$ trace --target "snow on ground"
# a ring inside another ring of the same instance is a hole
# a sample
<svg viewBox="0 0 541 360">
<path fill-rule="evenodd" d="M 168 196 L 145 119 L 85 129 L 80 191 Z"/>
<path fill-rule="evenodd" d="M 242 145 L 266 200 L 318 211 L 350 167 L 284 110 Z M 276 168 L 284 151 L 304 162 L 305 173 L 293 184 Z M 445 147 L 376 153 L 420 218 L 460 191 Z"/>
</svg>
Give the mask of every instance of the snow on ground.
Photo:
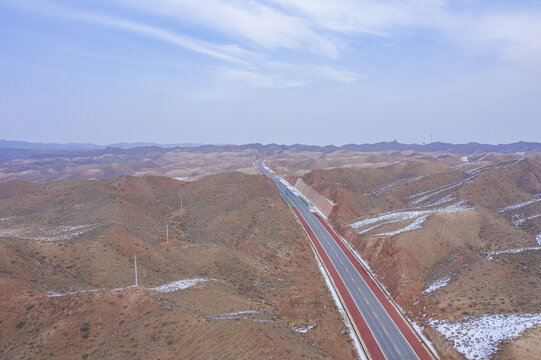
<svg viewBox="0 0 541 360">
<path fill-rule="evenodd" d="M 539 234 L 536 236 L 536 240 L 537 244 L 541 246 L 541 234 Z"/>
<path fill-rule="evenodd" d="M 455 183 L 433 190 L 432 190 L 414 195 L 407 198 L 408 199 L 412 199 L 419 196 L 420 195 L 427 194 L 423 196 L 422 196 L 415 200 L 412 200 L 409 205 L 411 207 L 415 205 L 417 205 L 434 196 L 446 191 L 451 190 L 460 186 L 466 182 L 467 181 L 462 181 L 460 182 Z"/>
<path fill-rule="evenodd" d="M 459 187 L 465 184 L 470 183 L 481 173 L 487 170 L 491 165 L 487 165 L 466 171 L 466 173 L 472 175 L 464 179 L 447 185 L 442 187 L 426 191 L 412 195 L 406 198 L 407 200 L 411 200 L 409 206 L 412 207 L 421 203 L 443 192 L 451 190 Z"/>
<path fill-rule="evenodd" d="M 477 317 L 469 316 L 455 322 L 429 320 L 429 325 L 435 328 L 441 333 L 452 343 L 454 347 L 468 359 L 474 359 L 479 360 L 490 359 L 493 353 L 497 351 L 502 342 L 519 337 L 525 330 L 536 327 L 541 326 L 541 313 L 535 314 L 488 314 Z"/>
<path fill-rule="evenodd" d="M 182 280 L 177 281 L 154 288 L 149 288 L 149 290 L 155 291 L 161 293 L 169 293 L 188 288 L 195 285 L 200 282 L 213 281 L 218 281 L 220 280 L 209 278 L 195 278 Z M 64 296 L 75 295 L 83 293 L 89 293 L 101 291 L 109 291 L 114 292 L 126 289 L 136 287 L 134 285 L 123 288 L 107 289 L 102 288 L 100 289 L 82 290 L 71 292 L 66 293 L 62 293 L 51 291 L 44 291 L 50 297 L 57 297 Z"/>
<path fill-rule="evenodd" d="M 424 328 L 408 318 L 408 320 L 411 325 L 421 338 L 429 349 L 430 349 L 433 355 L 439 360 L 439 358 L 435 349 L 431 341 L 426 338 L 423 333 Z"/>
<path fill-rule="evenodd" d="M 463 156 L 462 158 L 461 156 L 461 161 L 465 163 L 468 163 L 469 161 L 468 156 Z"/>
<path fill-rule="evenodd" d="M 448 195 L 444 197 L 439 199 L 434 202 L 425 205 L 422 207 L 430 207 L 440 205 L 449 202 L 455 201 L 456 199 L 457 198 L 452 195 Z"/>
<path fill-rule="evenodd" d="M 390 232 L 376 234 L 376 236 L 392 236 L 405 232 L 416 230 L 422 228 L 422 225 L 428 217 L 430 215 L 425 215 L 415 219 L 413 222 L 406 226 L 398 230 Z"/>
<path fill-rule="evenodd" d="M 527 221 L 536 218 L 541 217 L 541 214 L 537 214 L 526 218 L 517 220 L 513 222 L 514 226 L 517 227 L 523 224 Z"/>
<path fill-rule="evenodd" d="M 471 208 L 467 206 L 465 202 L 461 201 L 441 208 L 412 211 L 399 211 L 387 213 L 377 216 L 361 220 L 350 225 L 353 229 L 361 229 L 358 234 L 362 234 L 380 226 L 412 219 L 416 219 L 412 223 L 401 229 L 400 229 L 398 233 L 418 229 L 427 218 L 430 215 L 434 213 L 453 213 L 467 210 L 471 210 Z M 380 235 L 388 235 L 392 233 L 386 233 L 384 234 L 377 234 Z M 366 228 L 369 224 L 374 226 Z"/>
<path fill-rule="evenodd" d="M 211 281 L 219 281 L 211 278 L 194 278 L 190 279 L 180 280 L 154 288 L 149 289 L 161 293 L 169 293 L 185 289 L 192 286 L 196 285 L 197 283 Z"/>
<path fill-rule="evenodd" d="M 91 290 L 83 290 L 65 293 L 60 293 L 51 291 L 47 291 L 44 293 L 48 294 L 49 297 L 59 297 L 73 295 L 84 293 L 90 293 L 100 291 L 105 289 L 93 289 Z"/>
<path fill-rule="evenodd" d="M 526 159 L 524 158 L 521 158 L 517 159 L 510 164 L 506 165 L 501 164 L 497 166 L 496 165 L 496 169 L 503 169 L 516 165 Z"/>
<path fill-rule="evenodd" d="M 428 294 L 434 291 L 447 285 L 451 279 L 451 275 L 449 274 L 441 278 L 436 280 L 432 283 L 424 290 L 421 292 L 424 294 Z"/>
<path fill-rule="evenodd" d="M 489 260 L 493 260 L 494 256 L 496 256 L 502 254 L 513 253 L 511 254 L 519 253 L 527 251 L 532 251 L 541 250 L 541 246 L 536 246 L 538 247 L 519 248 L 515 249 L 502 250 L 498 251 L 488 252 L 486 253 L 488 261 Z M 536 239 L 538 241 L 538 245 L 540 240 L 538 239 L 539 235 Z"/>
<path fill-rule="evenodd" d="M 309 325 L 302 327 L 293 327 L 290 329 L 294 332 L 301 333 L 306 333 L 314 327 L 315 327 L 315 324 L 311 325 Z"/>
<path fill-rule="evenodd" d="M 272 313 L 253 310 L 245 310 L 243 311 L 234 312 L 223 314 L 217 314 L 213 315 L 211 314 L 206 315 L 206 318 L 214 320 L 235 320 L 240 319 L 253 321 L 258 322 L 274 322 L 274 320 L 264 319 L 256 319 L 245 315 L 275 315 Z"/>
<path fill-rule="evenodd" d="M 4 217 L 0 218 L 0 221 L 5 221 L 15 218 L 14 216 L 9 216 L 11 217 Z"/>
<path fill-rule="evenodd" d="M 541 201 L 541 193 L 540 193 L 533 196 L 533 199 L 525 202 L 512 205 L 502 208 L 498 211 L 501 213 L 504 213 L 511 210 L 515 210 L 529 205 L 533 203 Z"/>
<path fill-rule="evenodd" d="M 483 166 L 482 166 L 465 171 L 466 174 L 472 175 L 474 176 L 479 174 L 487 170 L 491 165 L 485 165 Z"/>
<path fill-rule="evenodd" d="M 382 195 L 383 193 L 392 187 L 402 183 L 413 182 L 424 178 L 427 176 L 420 176 L 420 177 L 404 179 L 400 180 L 394 182 L 377 189 L 372 192 L 373 195 L 378 196 Z"/>
<path fill-rule="evenodd" d="M 13 234 L 0 234 L 0 237 L 12 237 L 20 239 L 49 242 L 69 240 L 105 224 L 92 224 L 68 226 L 60 226 L 45 228 L 40 228 L 36 230 L 29 230 L 21 233 Z"/>
<path fill-rule="evenodd" d="M 476 162 L 480 162 L 487 158 L 490 154 L 491 153 L 488 153 L 484 155 L 483 156 L 476 160 Z"/>
</svg>

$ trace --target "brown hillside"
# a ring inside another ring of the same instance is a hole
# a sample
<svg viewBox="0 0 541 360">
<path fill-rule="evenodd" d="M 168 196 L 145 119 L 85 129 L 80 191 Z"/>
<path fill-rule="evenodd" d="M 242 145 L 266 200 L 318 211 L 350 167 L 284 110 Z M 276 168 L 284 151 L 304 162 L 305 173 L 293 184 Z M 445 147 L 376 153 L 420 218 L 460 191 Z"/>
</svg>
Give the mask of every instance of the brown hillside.
<svg viewBox="0 0 541 360">
<path fill-rule="evenodd" d="M 226 173 L 187 183 L 161 177 L 123 177 L 95 181 L 65 180 L 44 184 L 35 184 L 18 181 L 0 182 L 0 358 L 18 359 L 155 358 L 166 359 L 355 358 L 341 319 L 326 288 L 308 243 L 271 181 L 262 176 Z M 151 289 L 180 280 L 193 278 L 208 279 L 182 290 L 164 293 Z M 133 257 L 137 253 L 139 287 L 134 287 Z M 295 332 L 293 327 L 316 325 L 305 334 Z M 169 243 L 165 242 L 165 223 L 169 223 Z M 179 193 L 182 197 L 183 209 L 179 205 Z"/>
<path fill-rule="evenodd" d="M 338 205 L 331 220 L 344 236 L 356 247 L 397 301 L 407 312 L 410 317 L 423 325 L 428 318 L 454 321 L 468 315 L 528 313 L 538 313 L 541 294 L 541 255 L 536 238 L 541 230 L 541 180 L 541 164 L 532 156 L 525 157 L 491 154 L 481 162 L 447 165 L 423 159 L 399 163 L 380 168 L 315 170 L 303 176 L 303 180 Z M 444 356 L 460 357 L 440 336 L 429 331 L 434 342 Z M 423 292 L 438 280 L 448 277 L 446 284 L 429 292 Z M 421 224 L 416 228 L 406 229 L 415 219 Z M 440 211 L 449 206 L 459 207 L 460 211 Z M 507 346 L 505 352 L 519 351 L 517 347 Z M 354 229 L 350 225 L 361 220 L 360 227 Z"/>
</svg>

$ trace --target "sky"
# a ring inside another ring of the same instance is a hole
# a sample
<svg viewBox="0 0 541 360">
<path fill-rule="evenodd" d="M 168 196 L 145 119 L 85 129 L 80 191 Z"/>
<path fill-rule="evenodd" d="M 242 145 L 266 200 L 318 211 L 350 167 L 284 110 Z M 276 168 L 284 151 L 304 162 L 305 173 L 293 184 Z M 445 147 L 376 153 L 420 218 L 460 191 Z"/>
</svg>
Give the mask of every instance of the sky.
<svg viewBox="0 0 541 360">
<path fill-rule="evenodd" d="M 525 0 L 228 0 L 0 0 L 0 139 L 42 142 L 89 142 L 99 144 L 141 141 L 163 143 L 264 143 L 336 145 L 390 141 L 421 144 L 436 141 L 463 143 L 474 141 L 493 144 L 541 140 L 541 2 Z"/>
</svg>

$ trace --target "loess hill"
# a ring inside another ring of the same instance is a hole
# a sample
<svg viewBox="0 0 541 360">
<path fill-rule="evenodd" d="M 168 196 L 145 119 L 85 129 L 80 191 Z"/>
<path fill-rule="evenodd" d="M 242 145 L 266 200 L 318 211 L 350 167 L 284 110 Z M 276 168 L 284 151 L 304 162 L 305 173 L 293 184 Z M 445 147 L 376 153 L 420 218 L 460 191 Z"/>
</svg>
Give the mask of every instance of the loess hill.
<svg viewBox="0 0 541 360">
<path fill-rule="evenodd" d="M 0 182 L 0 359 L 90 359 L 97 358 L 184 359 L 331 358 L 346 359 L 355 357 L 343 323 L 322 278 L 308 243 L 271 181 L 262 176 L 254 176 L 237 173 L 224 173 L 188 183 L 162 177 L 122 177 L 91 181 L 64 180 L 43 184 L 15 181 Z M 139 286 L 134 286 L 134 255 L 137 255 Z M 165 223 L 169 224 L 169 243 L 165 238 Z M 299 328 L 315 325 L 304 334 Z"/>
<path fill-rule="evenodd" d="M 425 334 L 430 336 L 443 358 L 462 358 L 433 326 L 439 321 L 464 323 L 473 317 L 487 315 L 534 314 L 540 312 L 541 286 L 541 166 L 538 154 L 519 155 L 480 154 L 467 157 L 453 155 L 401 154 L 394 163 L 362 169 L 340 168 L 310 171 L 302 177 L 305 182 L 338 205 L 330 220 L 369 263 L 376 275 L 411 319 L 426 327 Z M 523 337 L 501 344 L 495 356 L 502 359 L 534 359 L 539 350 L 540 328 L 532 328 L 524 333 Z M 274 167 L 285 176 L 292 171 L 278 161 Z"/>
</svg>

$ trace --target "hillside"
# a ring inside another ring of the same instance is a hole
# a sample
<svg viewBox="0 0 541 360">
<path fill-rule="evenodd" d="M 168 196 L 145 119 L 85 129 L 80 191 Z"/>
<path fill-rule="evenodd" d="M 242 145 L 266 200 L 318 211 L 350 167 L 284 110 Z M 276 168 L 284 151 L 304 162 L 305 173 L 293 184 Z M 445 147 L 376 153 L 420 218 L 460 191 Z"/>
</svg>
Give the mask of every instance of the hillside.
<svg viewBox="0 0 541 360">
<path fill-rule="evenodd" d="M 389 165 L 382 164 L 378 167 L 313 170 L 301 178 L 337 206 L 330 220 L 368 262 L 376 275 L 410 317 L 423 327 L 444 358 L 461 358 L 460 354 L 449 345 L 454 345 L 470 358 L 533 359 L 540 350 L 539 345 L 532 346 L 532 339 L 539 339 L 541 329 L 534 326 L 541 323 L 539 301 L 541 294 L 541 167 L 537 154 L 526 155 L 480 154 L 462 158 L 454 156 L 419 156 L 405 161 L 399 153 L 397 161 Z M 276 161 L 273 166 L 284 175 L 293 170 L 285 167 L 283 162 Z M 472 342 L 473 334 L 480 334 L 481 340 Z M 494 329 L 499 329 L 500 333 L 493 334 Z"/>
<path fill-rule="evenodd" d="M 0 140 L 0 181 L 15 180 L 23 180 L 37 182 L 47 182 L 64 179 L 77 179 L 90 180 L 127 175 L 142 176 L 147 175 L 166 176 L 187 181 L 195 180 L 208 175 L 231 171 L 239 171 L 251 174 L 255 174 L 252 164 L 256 159 L 267 158 L 277 161 L 276 165 L 296 169 L 298 175 L 303 175 L 305 170 L 309 170 L 340 166 L 353 167 L 381 166 L 385 161 L 403 161 L 425 156 L 446 157 L 459 161 L 459 154 L 465 155 L 479 153 L 501 153 L 511 157 L 513 153 L 541 151 L 541 144 L 524 142 L 502 145 L 434 143 L 423 145 L 389 142 L 372 144 L 333 146 L 258 144 L 232 145 L 212 145 L 182 144 L 185 146 L 163 145 L 159 146 L 145 143 L 125 144 L 114 144 L 110 148 L 89 144 L 38 144 Z"/>
<path fill-rule="evenodd" d="M 187 183 L 163 177 L 121 177 L 95 181 L 65 180 L 42 184 L 16 181 L 0 182 L 0 357 L 12 359 L 40 358 L 84 359 L 90 358 L 232 359 L 282 358 L 341 359 L 354 358 L 353 349 L 339 314 L 321 276 L 310 247 L 272 183 L 262 176 L 227 173 Z M 139 286 L 134 288 L 134 255 L 137 255 Z M 165 241 L 165 223 L 169 224 L 169 242 Z"/>
</svg>

